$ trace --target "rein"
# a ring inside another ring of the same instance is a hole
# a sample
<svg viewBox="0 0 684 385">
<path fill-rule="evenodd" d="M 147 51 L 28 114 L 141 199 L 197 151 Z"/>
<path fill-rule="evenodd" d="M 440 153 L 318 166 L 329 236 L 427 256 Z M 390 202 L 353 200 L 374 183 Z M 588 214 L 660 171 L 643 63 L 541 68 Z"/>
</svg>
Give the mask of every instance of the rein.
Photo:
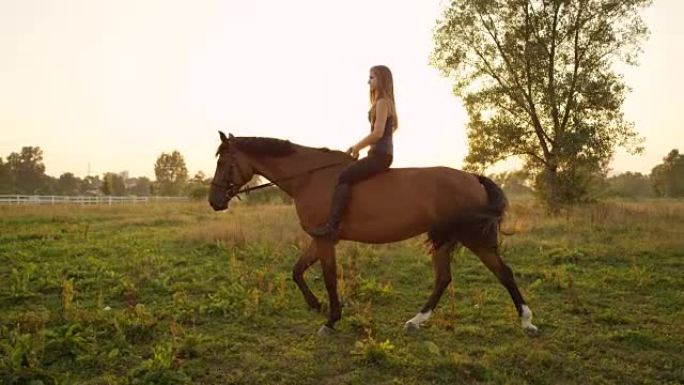
<svg viewBox="0 0 684 385">
<path fill-rule="evenodd" d="M 260 185 L 246 188 L 239 190 L 235 195 L 245 193 L 277 185 L 278 182 L 282 182 L 304 175 L 317 171 L 339 165 L 343 164 L 343 162 L 339 162 L 330 164 L 314 168 L 298 174 L 293 175 Z"/>
<path fill-rule="evenodd" d="M 329 164 L 311 169 L 300 173 L 283 178 L 267 183 L 256 186 L 241 189 L 236 192 L 231 191 L 231 186 L 227 186 L 214 182 L 210 184 L 223 188 L 227 189 L 227 195 L 240 199 L 239 194 L 246 193 L 257 190 L 273 186 L 278 184 L 276 183 L 285 181 L 320 170 L 344 164 L 344 162 L 337 162 L 335 163 Z"/>
</svg>

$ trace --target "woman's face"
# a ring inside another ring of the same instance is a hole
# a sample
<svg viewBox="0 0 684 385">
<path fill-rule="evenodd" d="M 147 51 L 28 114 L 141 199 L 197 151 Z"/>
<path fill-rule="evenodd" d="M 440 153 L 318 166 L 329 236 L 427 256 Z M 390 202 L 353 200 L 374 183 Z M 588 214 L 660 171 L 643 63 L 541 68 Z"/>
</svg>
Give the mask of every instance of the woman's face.
<svg viewBox="0 0 684 385">
<path fill-rule="evenodd" d="M 370 89 L 370 91 L 374 91 L 376 90 L 377 82 L 377 78 L 374 72 L 372 71 L 370 71 L 369 79 L 368 82 Z"/>
</svg>

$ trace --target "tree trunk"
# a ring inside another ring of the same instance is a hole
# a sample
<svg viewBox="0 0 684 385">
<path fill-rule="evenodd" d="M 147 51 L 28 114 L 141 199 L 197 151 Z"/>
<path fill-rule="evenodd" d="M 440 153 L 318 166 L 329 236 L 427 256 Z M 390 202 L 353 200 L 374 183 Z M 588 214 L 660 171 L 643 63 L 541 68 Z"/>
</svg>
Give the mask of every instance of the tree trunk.
<svg viewBox="0 0 684 385">
<path fill-rule="evenodd" d="M 544 179 L 546 190 L 546 203 L 549 211 L 553 214 L 557 214 L 560 209 L 560 204 L 558 190 L 558 179 L 557 170 L 556 166 L 552 166 L 546 165 L 544 171 Z"/>
</svg>

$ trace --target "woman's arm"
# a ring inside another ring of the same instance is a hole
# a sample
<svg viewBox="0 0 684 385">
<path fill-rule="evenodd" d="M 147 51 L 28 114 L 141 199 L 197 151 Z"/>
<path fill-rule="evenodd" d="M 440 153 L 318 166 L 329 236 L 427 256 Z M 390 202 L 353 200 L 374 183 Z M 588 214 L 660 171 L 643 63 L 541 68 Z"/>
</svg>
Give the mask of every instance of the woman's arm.
<svg viewBox="0 0 684 385">
<path fill-rule="evenodd" d="M 358 158 L 358 153 L 366 147 L 375 143 L 382 138 L 384 132 L 389 110 L 389 106 L 386 100 L 381 99 L 376 102 L 375 109 L 375 120 L 372 132 L 349 149 L 348 151 L 355 159 Z"/>
</svg>

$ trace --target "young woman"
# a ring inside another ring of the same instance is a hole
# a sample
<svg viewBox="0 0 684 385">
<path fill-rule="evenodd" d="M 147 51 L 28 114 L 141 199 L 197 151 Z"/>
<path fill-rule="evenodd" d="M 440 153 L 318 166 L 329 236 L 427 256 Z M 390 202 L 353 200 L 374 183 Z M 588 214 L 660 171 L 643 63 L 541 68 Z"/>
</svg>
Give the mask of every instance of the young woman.
<svg viewBox="0 0 684 385">
<path fill-rule="evenodd" d="M 389 168 L 393 159 L 393 145 L 392 140 L 393 132 L 398 128 L 398 122 L 395 105 L 393 87 L 393 80 L 391 72 L 386 66 L 379 65 L 370 68 L 369 86 L 371 107 L 368 115 L 371 126 L 371 133 L 352 146 L 347 151 L 354 159 L 358 159 L 360 151 L 369 146 L 368 156 L 349 165 L 340 173 L 333 197 L 330 214 L 326 223 L 310 231 L 311 235 L 318 237 L 336 237 L 339 225 L 349 196 L 351 185 Z"/>
</svg>

